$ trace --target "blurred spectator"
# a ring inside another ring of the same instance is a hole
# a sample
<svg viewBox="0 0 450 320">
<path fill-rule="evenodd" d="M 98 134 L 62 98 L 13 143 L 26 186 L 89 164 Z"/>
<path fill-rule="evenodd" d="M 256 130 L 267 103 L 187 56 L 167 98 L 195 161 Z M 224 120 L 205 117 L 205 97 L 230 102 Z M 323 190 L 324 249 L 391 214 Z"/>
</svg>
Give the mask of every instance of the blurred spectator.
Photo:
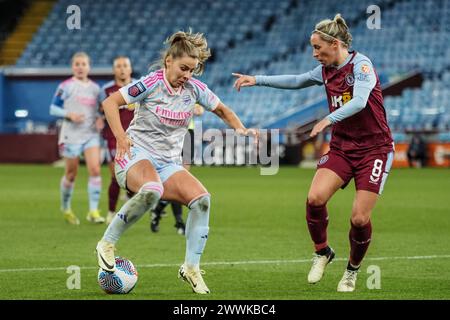
<svg viewBox="0 0 450 320">
<path fill-rule="evenodd" d="M 407 154 L 409 166 L 412 167 L 418 166 L 419 167 L 425 167 L 426 165 L 426 144 L 423 138 L 418 134 L 414 134 L 410 143 Z"/>
</svg>

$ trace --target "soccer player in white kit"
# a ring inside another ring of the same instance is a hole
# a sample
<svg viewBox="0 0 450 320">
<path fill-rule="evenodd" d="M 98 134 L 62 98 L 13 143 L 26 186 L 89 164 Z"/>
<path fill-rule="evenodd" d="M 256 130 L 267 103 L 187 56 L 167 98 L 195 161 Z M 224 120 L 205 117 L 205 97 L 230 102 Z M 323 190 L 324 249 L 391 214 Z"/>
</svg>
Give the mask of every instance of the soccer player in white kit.
<svg viewBox="0 0 450 320">
<path fill-rule="evenodd" d="M 189 283 L 195 293 L 206 294 L 210 292 L 203 279 L 199 264 L 208 237 L 209 225 L 210 195 L 204 186 L 193 175 L 183 168 L 181 156 L 183 140 L 194 112 L 194 105 L 198 103 L 221 118 L 224 122 L 240 134 L 257 136 L 256 129 L 246 129 L 234 112 L 222 103 L 216 95 L 203 83 L 192 77 L 202 73 L 205 61 L 211 56 L 203 34 L 178 31 L 166 40 L 168 46 L 161 59 L 161 69 L 151 73 L 113 93 L 102 103 L 107 120 L 117 140 L 116 165 L 116 177 L 120 186 L 136 193 L 134 197 L 127 201 L 114 218 L 96 247 L 99 267 L 112 273 L 115 269 L 115 245 L 124 231 L 141 217 L 148 210 L 154 209 L 160 199 L 175 201 L 185 205 L 190 209 L 186 223 L 186 251 L 185 260 L 179 270 L 179 278 Z M 134 118 L 125 134 L 121 125 L 118 110 L 120 105 L 127 104 L 140 101 L 140 106 L 136 108 Z"/>
<path fill-rule="evenodd" d="M 106 220 L 100 215 L 98 208 L 101 190 L 100 159 L 100 130 L 104 123 L 98 111 L 98 100 L 100 89 L 98 85 L 87 77 L 90 70 L 90 58 L 85 52 L 77 52 L 72 58 L 72 66 L 73 76 L 59 85 L 50 107 L 50 114 L 64 119 L 58 141 L 60 152 L 65 161 L 65 173 L 60 182 L 61 208 L 65 220 L 71 224 L 79 225 L 80 221 L 71 208 L 71 201 L 75 179 L 77 174 L 79 163 L 79 157 L 83 152 L 89 175 L 88 185 L 89 205 L 89 211 L 87 215 L 87 220 L 93 223 L 102 223 Z"/>
</svg>

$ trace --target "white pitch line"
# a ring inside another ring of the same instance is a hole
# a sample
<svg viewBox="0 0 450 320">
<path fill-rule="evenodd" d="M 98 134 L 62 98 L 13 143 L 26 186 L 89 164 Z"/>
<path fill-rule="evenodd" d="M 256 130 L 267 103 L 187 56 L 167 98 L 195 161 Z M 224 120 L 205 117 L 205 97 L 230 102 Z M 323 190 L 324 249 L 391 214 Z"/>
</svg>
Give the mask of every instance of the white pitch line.
<svg viewBox="0 0 450 320">
<path fill-rule="evenodd" d="M 206 262 L 202 263 L 202 266 L 233 265 L 262 264 L 277 264 L 300 263 L 307 263 L 312 261 L 312 259 L 296 259 L 294 260 L 264 260 L 242 261 L 228 261 L 210 262 Z M 442 259 L 450 258 L 450 255 L 429 255 L 427 256 L 404 256 L 382 257 L 374 257 L 363 259 L 366 261 L 401 260 L 419 260 Z M 48 268 L 44 267 L 39 268 L 28 268 L 6 269 L 0 269 L 0 273 L 17 272 L 25 272 L 48 271 L 66 271 L 68 267 L 50 267 Z M 175 264 L 175 263 L 170 264 L 154 264 L 136 265 L 137 268 L 156 268 L 175 267 L 179 267 L 180 263 Z M 94 269 L 98 269 L 98 267 L 80 267 L 80 269 L 85 270 Z M 347 261 L 347 258 L 335 258 L 334 261 Z"/>
</svg>

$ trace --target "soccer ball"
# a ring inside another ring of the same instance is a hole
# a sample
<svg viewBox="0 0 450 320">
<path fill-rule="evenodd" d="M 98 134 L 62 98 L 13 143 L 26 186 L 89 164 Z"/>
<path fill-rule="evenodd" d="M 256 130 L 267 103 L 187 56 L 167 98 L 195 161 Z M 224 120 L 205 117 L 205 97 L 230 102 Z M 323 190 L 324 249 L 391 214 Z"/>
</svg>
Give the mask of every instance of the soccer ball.
<svg viewBox="0 0 450 320">
<path fill-rule="evenodd" d="M 132 291 L 136 285 L 138 278 L 138 273 L 132 262 L 130 260 L 120 257 L 115 257 L 116 267 L 116 271 L 112 272 L 107 272 L 100 268 L 98 274 L 98 282 L 100 286 L 106 293 L 111 294 L 126 294 Z"/>
</svg>

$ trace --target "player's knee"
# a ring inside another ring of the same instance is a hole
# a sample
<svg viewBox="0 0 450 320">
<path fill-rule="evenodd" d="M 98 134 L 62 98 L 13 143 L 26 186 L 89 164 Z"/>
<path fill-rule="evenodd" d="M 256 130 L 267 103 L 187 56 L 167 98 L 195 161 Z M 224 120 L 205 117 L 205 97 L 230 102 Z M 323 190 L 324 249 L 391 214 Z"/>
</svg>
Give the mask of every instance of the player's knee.
<svg viewBox="0 0 450 320">
<path fill-rule="evenodd" d="M 358 213 L 354 212 L 351 219 L 351 222 L 355 227 L 360 228 L 366 225 L 369 221 L 370 220 L 369 215 L 367 215 L 361 212 Z"/>
<path fill-rule="evenodd" d="M 67 171 L 65 175 L 65 179 L 71 183 L 73 183 L 75 181 L 76 175 L 76 171 Z"/>
<path fill-rule="evenodd" d="M 143 195 L 147 194 L 151 194 L 153 196 L 151 197 L 155 202 L 159 201 L 164 193 L 164 189 L 163 185 L 159 182 L 148 182 L 143 184 L 138 193 Z"/>
<path fill-rule="evenodd" d="M 307 201 L 308 205 L 317 207 L 325 205 L 327 203 L 327 199 L 318 193 L 309 193 L 308 196 Z"/>
<path fill-rule="evenodd" d="M 202 195 L 199 197 L 191 201 L 189 205 L 187 206 L 191 209 L 197 209 L 198 211 L 208 213 L 210 208 L 210 199 L 211 197 L 209 193 Z"/>
<path fill-rule="evenodd" d="M 95 177 L 100 176 L 100 167 L 94 167 L 89 169 L 89 174 L 91 177 Z"/>
</svg>

